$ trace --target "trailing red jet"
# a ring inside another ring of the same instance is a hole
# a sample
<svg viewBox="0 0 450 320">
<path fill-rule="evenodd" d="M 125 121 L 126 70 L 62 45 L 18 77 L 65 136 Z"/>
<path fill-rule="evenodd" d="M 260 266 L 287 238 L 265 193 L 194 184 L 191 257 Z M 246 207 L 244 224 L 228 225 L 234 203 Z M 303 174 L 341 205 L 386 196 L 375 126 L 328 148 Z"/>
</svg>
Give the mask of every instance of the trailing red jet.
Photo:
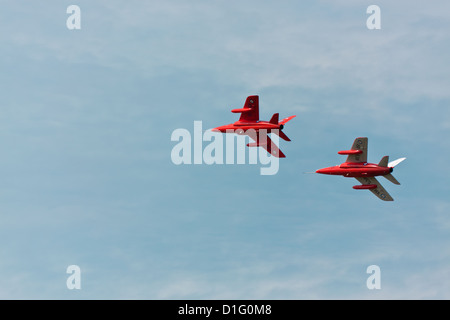
<svg viewBox="0 0 450 320">
<path fill-rule="evenodd" d="M 233 123 L 212 129 L 212 131 L 215 131 L 227 133 L 235 133 L 241 135 L 247 135 L 256 142 L 247 144 L 248 147 L 263 147 L 264 149 L 275 157 L 284 158 L 285 156 L 273 142 L 269 137 L 267 133 L 275 133 L 283 139 L 287 141 L 291 141 L 282 131 L 286 123 L 295 117 L 295 115 L 279 121 L 279 113 L 275 113 L 272 117 L 270 121 L 259 121 L 259 95 L 254 95 L 252 96 L 248 96 L 243 107 L 244 108 L 230 110 L 234 113 L 241 113 L 239 120 Z"/>
<path fill-rule="evenodd" d="M 374 176 L 382 176 L 384 177 L 393 183 L 398 185 L 400 184 L 391 173 L 393 172 L 393 168 L 407 158 L 401 158 L 391 162 L 389 162 L 389 156 L 384 156 L 378 164 L 371 163 L 367 163 L 368 141 L 368 137 L 360 137 L 355 139 L 353 144 L 351 150 L 339 151 L 338 154 L 344 155 L 348 156 L 345 162 L 340 165 L 317 170 L 316 173 L 334 175 L 341 175 L 345 177 L 354 177 L 362 184 L 353 186 L 354 189 L 368 189 L 380 199 L 386 201 L 392 201 L 394 200 L 378 181 Z"/>
</svg>

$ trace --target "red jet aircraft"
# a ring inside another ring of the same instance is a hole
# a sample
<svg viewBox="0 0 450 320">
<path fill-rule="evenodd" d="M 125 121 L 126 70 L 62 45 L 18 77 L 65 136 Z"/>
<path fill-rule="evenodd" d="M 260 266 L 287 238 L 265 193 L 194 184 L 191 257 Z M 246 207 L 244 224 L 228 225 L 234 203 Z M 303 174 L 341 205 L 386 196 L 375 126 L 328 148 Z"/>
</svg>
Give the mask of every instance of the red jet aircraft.
<svg viewBox="0 0 450 320">
<path fill-rule="evenodd" d="M 258 95 L 247 96 L 243 109 L 233 109 L 232 113 L 241 113 L 240 119 L 234 123 L 222 126 L 212 129 L 212 131 L 228 133 L 235 133 L 241 135 L 247 135 L 256 142 L 247 144 L 248 147 L 263 147 L 264 149 L 275 157 L 284 158 L 285 156 L 267 135 L 269 133 L 274 133 L 278 135 L 283 139 L 287 141 L 292 141 L 281 131 L 286 123 L 295 117 L 295 115 L 279 121 L 279 113 L 275 113 L 272 117 L 270 121 L 259 121 L 259 99 Z M 264 130 L 261 133 L 260 130 Z"/>
<path fill-rule="evenodd" d="M 398 185 L 400 184 L 391 173 L 393 172 L 393 168 L 407 158 L 401 158 L 388 163 L 389 159 L 389 156 L 384 156 L 378 164 L 371 163 L 367 163 L 368 139 L 367 137 L 360 137 L 355 139 L 353 144 L 351 150 L 339 151 L 338 154 L 344 155 L 348 155 L 346 161 L 340 165 L 317 170 L 316 173 L 334 175 L 341 175 L 345 177 L 354 177 L 363 185 L 356 185 L 352 187 L 355 189 L 368 189 L 383 201 L 392 201 L 394 200 L 377 180 L 374 176 L 382 176 L 384 177 L 393 183 Z"/>
</svg>

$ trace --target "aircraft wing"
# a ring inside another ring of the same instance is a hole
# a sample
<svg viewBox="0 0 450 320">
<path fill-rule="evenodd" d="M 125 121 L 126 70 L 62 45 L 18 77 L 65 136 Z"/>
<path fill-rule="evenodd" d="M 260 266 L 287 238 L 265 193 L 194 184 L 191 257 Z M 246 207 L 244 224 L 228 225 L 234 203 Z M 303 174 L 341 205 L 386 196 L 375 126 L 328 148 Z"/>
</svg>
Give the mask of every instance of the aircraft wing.
<svg viewBox="0 0 450 320">
<path fill-rule="evenodd" d="M 235 113 L 241 113 L 241 115 L 239 121 L 244 122 L 254 122 L 259 121 L 259 96 L 255 95 L 253 96 L 249 96 L 247 97 L 243 108 L 239 109 L 233 109 L 232 112 Z"/>
<path fill-rule="evenodd" d="M 367 162 L 368 144 L 368 138 L 366 137 L 360 137 L 355 139 L 353 144 L 351 150 L 361 150 L 362 152 L 363 153 L 355 154 L 351 154 L 347 156 L 346 162 Z"/>
<path fill-rule="evenodd" d="M 356 177 L 356 178 L 360 183 L 364 185 L 375 184 L 377 187 L 373 189 L 370 189 L 370 191 L 383 201 L 392 201 L 394 200 L 390 195 L 379 182 L 375 177 Z"/>
<path fill-rule="evenodd" d="M 249 143 L 248 146 L 251 147 L 260 147 L 264 148 L 267 152 L 276 157 L 281 158 L 285 158 L 285 155 L 283 153 L 269 137 L 267 134 L 260 133 L 256 133 L 256 131 L 252 130 L 248 130 L 244 133 L 256 142 L 254 143 Z"/>
</svg>

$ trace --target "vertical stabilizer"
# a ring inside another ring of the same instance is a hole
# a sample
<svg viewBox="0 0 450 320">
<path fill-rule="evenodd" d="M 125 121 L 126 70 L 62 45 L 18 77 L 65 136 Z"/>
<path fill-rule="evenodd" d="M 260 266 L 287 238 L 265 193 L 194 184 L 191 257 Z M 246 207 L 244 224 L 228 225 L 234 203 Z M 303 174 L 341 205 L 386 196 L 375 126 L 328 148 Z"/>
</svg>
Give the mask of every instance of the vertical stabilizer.
<svg viewBox="0 0 450 320">
<path fill-rule="evenodd" d="M 274 124 L 278 125 L 279 119 L 279 113 L 277 113 L 273 114 L 273 115 L 269 122 L 272 124 Z"/>
<path fill-rule="evenodd" d="M 388 167 L 389 157 L 390 156 L 384 156 L 380 161 L 378 165 L 382 167 Z"/>
</svg>

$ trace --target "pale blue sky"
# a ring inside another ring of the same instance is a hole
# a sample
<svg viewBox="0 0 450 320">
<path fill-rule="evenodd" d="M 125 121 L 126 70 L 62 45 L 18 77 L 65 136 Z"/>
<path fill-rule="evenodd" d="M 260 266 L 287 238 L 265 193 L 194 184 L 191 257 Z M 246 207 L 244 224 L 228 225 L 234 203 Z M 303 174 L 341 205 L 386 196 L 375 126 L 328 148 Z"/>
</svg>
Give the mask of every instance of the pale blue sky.
<svg viewBox="0 0 450 320">
<path fill-rule="evenodd" d="M 282 1 L 48 1 L 6 1 L 0 12 L 0 78 L 2 98 L 0 120 L 0 299 L 450 299 L 450 205 L 449 196 L 450 70 L 450 6 L 447 2 L 403 1 L 318 1 L 314 2 Z M 280 143 L 286 158 L 280 160 L 280 171 L 274 176 L 260 176 L 258 165 L 173 165 L 171 133 L 179 127 L 193 131 L 193 121 L 201 120 L 205 129 L 233 122 L 238 117 L 229 110 L 242 107 L 247 95 L 259 94 L 261 119 L 268 120 L 275 111 L 282 117 L 297 114 L 284 131 L 293 141 Z M 401 186 L 379 179 L 396 201 L 386 204 L 367 191 L 352 190 L 357 180 L 302 173 L 337 164 L 346 159 L 336 151 L 348 149 L 357 136 L 369 137 L 369 162 L 377 162 L 385 155 L 408 158 L 393 171 Z M 366 29 L 366 8 L 373 3 L 381 7 L 381 30 Z M 68 290 L 66 268 L 73 263 L 81 267 L 82 290 Z M 375 264 L 381 267 L 381 290 L 366 289 L 366 267 Z M 73 3 L 81 7 L 81 30 L 66 29 L 67 7 Z"/>
</svg>

